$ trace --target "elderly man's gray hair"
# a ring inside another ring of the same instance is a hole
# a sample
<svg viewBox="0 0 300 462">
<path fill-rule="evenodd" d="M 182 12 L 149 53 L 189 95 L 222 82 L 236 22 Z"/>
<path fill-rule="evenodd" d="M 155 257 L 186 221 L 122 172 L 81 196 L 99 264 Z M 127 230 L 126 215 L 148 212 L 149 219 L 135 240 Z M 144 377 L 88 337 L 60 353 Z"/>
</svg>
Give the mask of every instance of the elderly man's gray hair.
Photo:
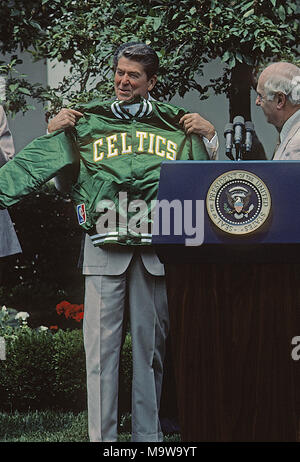
<svg viewBox="0 0 300 462">
<path fill-rule="evenodd" d="M 288 63 L 280 63 L 283 65 L 276 68 L 274 66 L 274 74 L 265 81 L 264 88 L 265 93 L 268 100 L 273 100 L 276 93 L 280 92 L 286 95 L 288 99 L 292 105 L 296 105 L 300 104 L 300 68 L 294 64 Z"/>
</svg>

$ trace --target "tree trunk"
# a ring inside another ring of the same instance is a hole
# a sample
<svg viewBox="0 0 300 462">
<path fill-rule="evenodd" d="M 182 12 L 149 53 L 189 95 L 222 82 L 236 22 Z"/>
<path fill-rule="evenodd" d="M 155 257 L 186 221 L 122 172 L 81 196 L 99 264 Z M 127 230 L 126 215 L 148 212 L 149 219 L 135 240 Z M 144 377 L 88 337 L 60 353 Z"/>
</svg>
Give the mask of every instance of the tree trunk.
<svg viewBox="0 0 300 462">
<path fill-rule="evenodd" d="M 240 116 L 244 117 L 245 121 L 251 121 L 251 108 L 250 93 L 252 81 L 251 78 L 251 72 L 252 68 L 244 63 L 238 63 L 233 69 L 231 75 L 231 85 L 229 93 L 230 121 L 232 122 L 235 116 Z"/>
<path fill-rule="evenodd" d="M 244 63 L 238 63 L 233 69 L 231 75 L 231 84 L 229 92 L 229 104 L 230 121 L 231 123 L 236 116 L 242 116 L 245 121 L 251 121 L 251 99 L 252 77 L 252 67 Z M 243 159 L 246 160 L 265 160 L 266 156 L 265 151 L 255 132 L 253 134 L 252 148 L 251 152 L 245 153 Z"/>
</svg>

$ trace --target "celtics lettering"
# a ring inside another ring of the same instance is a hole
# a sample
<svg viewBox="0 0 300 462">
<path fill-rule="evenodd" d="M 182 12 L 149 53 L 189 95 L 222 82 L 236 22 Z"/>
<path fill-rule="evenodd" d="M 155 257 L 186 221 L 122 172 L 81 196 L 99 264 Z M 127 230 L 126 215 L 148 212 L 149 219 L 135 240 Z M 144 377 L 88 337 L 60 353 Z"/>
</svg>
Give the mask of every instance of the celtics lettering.
<svg viewBox="0 0 300 462">
<path fill-rule="evenodd" d="M 133 148 L 136 153 L 145 153 L 152 154 L 171 160 L 176 160 L 177 150 L 177 144 L 174 142 L 162 136 L 142 131 L 136 131 L 134 148 L 128 141 L 126 132 L 114 134 L 96 140 L 93 145 L 93 157 L 95 162 L 101 161 L 105 158 L 110 158 L 115 156 L 133 153 Z"/>
</svg>

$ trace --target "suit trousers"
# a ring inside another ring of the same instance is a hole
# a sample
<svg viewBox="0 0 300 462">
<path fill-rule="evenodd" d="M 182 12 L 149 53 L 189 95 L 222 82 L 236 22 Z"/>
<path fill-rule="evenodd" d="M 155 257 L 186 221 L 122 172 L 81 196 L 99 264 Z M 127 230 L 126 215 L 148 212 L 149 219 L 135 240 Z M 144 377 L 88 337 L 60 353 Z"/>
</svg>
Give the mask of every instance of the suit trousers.
<svg viewBox="0 0 300 462">
<path fill-rule="evenodd" d="M 163 373 L 163 364 L 165 352 L 165 342 L 169 328 L 169 321 L 165 280 L 164 276 L 153 276 L 145 268 L 139 255 L 134 255 L 126 271 L 119 276 L 95 275 L 85 276 L 85 309 L 83 329 L 86 358 L 88 402 L 89 433 L 90 441 L 117 442 L 118 414 L 118 390 L 119 364 L 126 294 L 128 295 L 133 364 L 132 401 L 132 442 L 154 442 L 163 440 L 159 419 L 159 410 Z"/>
</svg>

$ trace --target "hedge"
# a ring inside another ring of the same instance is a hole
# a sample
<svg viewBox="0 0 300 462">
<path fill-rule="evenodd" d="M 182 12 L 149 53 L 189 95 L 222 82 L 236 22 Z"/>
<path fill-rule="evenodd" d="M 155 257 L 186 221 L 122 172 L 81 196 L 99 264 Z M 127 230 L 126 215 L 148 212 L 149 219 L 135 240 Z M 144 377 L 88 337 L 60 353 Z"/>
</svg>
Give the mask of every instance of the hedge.
<svg viewBox="0 0 300 462">
<path fill-rule="evenodd" d="M 86 409 L 86 382 L 85 359 L 82 330 L 78 329 L 65 331 L 60 329 L 54 333 L 49 330 L 33 329 L 26 327 L 17 329 L 17 334 L 5 336 L 6 348 L 6 359 L 0 362 L 0 410 L 26 410 L 55 409 L 79 411 Z M 121 356 L 120 388 L 122 401 L 120 405 L 122 412 L 129 412 L 131 380 L 131 341 L 128 333 Z"/>
</svg>

